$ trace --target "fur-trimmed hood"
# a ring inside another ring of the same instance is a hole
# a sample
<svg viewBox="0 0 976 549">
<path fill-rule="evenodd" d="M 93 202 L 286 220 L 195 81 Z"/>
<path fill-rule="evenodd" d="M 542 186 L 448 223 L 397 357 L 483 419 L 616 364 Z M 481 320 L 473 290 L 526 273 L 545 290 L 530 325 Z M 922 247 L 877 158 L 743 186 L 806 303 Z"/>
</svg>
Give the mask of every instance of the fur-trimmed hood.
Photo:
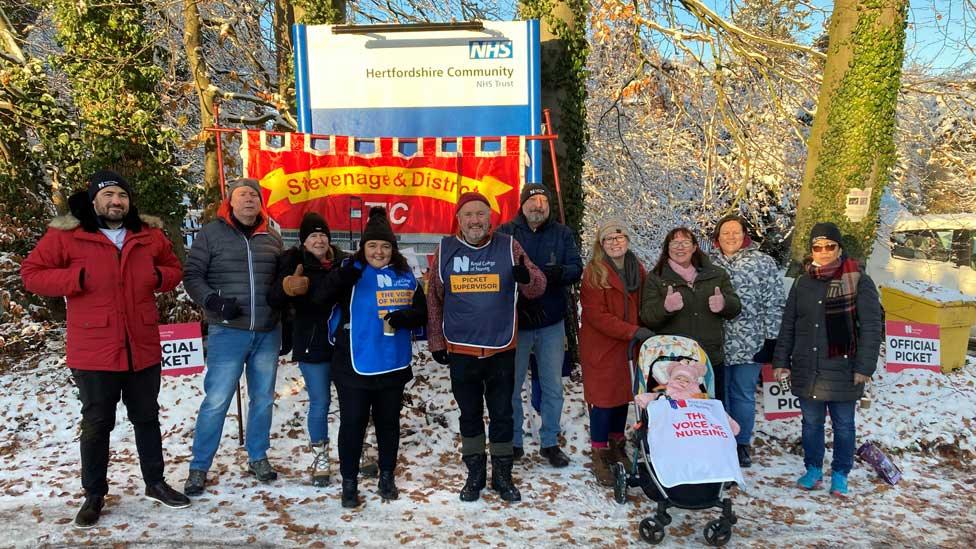
<svg viewBox="0 0 976 549">
<path fill-rule="evenodd" d="M 86 191 L 80 191 L 71 195 L 68 200 L 70 213 L 56 217 L 49 222 L 49 227 L 68 231 L 80 227 L 87 232 L 95 233 L 99 230 L 98 222 L 93 205 Z M 155 216 L 139 214 L 135 205 L 130 203 L 130 208 L 123 221 L 123 225 L 127 230 L 137 233 L 143 229 L 143 225 L 153 228 L 162 229 L 164 224 L 161 218 Z"/>
</svg>

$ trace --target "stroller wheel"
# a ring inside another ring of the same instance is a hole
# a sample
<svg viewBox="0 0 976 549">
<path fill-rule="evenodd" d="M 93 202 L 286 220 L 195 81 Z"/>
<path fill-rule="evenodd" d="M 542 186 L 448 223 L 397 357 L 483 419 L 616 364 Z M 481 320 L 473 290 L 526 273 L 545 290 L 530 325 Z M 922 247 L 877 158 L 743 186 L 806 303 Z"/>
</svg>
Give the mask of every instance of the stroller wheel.
<svg viewBox="0 0 976 549">
<path fill-rule="evenodd" d="M 662 542 L 665 536 L 664 527 L 656 522 L 653 518 L 648 517 L 642 520 L 639 525 L 639 533 L 642 540 L 653 545 L 656 545 Z"/>
<path fill-rule="evenodd" d="M 627 474 L 623 465 L 618 462 L 614 462 L 611 467 L 611 470 L 614 476 L 614 484 L 613 489 L 615 501 L 619 504 L 625 504 L 627 501 Z"/>
<path fill-rule="evenodd" d="M 707 545 L 717 547 L 725 545 L 731 539 L 732 531 L 732 527 L 728 520 L 722 519 L 716 519 L 709 522 L 705 527 L 703 533 Z"/>
<path fill-rule="evenodd" d="M 658 514 L 655 518 L 658 522 L 664 526 L 668 526 L 672 521 L 672 517 L 667 512 L 663 512 Z"/>
</svg>

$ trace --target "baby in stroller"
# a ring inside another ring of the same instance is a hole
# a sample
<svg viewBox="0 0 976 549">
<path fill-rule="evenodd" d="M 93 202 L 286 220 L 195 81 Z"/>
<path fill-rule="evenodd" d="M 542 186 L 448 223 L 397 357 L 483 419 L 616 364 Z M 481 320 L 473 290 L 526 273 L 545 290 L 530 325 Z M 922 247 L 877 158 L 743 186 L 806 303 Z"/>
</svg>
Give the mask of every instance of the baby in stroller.
<svg viewBox="0 0 976 549">
<path fill-rule="evenodd" d="M 660 389 L 664 389 L 664 395 L 674 400 L 707 399 L 708 395 L 700 389 L 707 369 L 705 364 L 687 359 L 682 359 L 677 361 L 667 363 L 659 362 L 654 368 L 653 374 L 654 378 L 660 385 L 651 392 L 641 393 L 635 396 L 635 403 L 641 407 L 646 409 L 649 403 L 661 397 Z M 727 415 L 733 435 L 738 435 L 740 427 L 732 417 Z"/>
</svg>

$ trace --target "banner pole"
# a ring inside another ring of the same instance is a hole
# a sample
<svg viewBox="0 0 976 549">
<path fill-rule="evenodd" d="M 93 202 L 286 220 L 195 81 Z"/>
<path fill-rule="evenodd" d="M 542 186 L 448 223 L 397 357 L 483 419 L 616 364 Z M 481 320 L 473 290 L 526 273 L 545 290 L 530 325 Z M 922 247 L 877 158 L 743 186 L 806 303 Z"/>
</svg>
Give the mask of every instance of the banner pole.
<svg viewBox="0 0 976 549">
<path fill-rule="evenodd" d="M 547 139 L 548 142 L 555 186 L 559 208 L 561 223 L 566 223 L 563 201 L 560 184 L 558 168 L 555 147 L 555 138 Z M 550 109 L 547 108 L 543 110 L 545 126 L 545 136 L 555 137 L 552 131 L 552 126 L 550 113 Z"/>
<path fill-rule="evenodd" d="M 224 167 L 222 149 L 222 132 L 216 130 L 216 149 L 218 168 L 218 175 L 219 187 L 221 199 L 225 198 L 225 186 Z M 219 114 L 219 101 L 213 101 L 214 119 L 214 125 L 216 128 L 220 128 Z"/>
<path fill-rule="evenodd" d="M 237 384 L 236 399 L 237 406 L 238 424 L 238 437 L 240 446 L 244 446 L 244 433 L 243 418 L 241 398 L 241 392 L 240 379 Z"/>
</svg>

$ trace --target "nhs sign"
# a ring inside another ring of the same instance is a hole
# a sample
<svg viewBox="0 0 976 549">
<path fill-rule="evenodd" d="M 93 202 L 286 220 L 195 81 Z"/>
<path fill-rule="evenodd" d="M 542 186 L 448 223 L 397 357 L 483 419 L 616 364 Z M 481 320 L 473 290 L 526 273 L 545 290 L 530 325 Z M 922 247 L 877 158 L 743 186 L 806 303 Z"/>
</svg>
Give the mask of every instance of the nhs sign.
<svg viewBox="0 0 976 549">
<path fill-rule="evenodd" d="M 469 59 L 508 59 L 512 58 L 513 50 L 511 40 L 471 40 L 469 43 Z"/>
</svg>

